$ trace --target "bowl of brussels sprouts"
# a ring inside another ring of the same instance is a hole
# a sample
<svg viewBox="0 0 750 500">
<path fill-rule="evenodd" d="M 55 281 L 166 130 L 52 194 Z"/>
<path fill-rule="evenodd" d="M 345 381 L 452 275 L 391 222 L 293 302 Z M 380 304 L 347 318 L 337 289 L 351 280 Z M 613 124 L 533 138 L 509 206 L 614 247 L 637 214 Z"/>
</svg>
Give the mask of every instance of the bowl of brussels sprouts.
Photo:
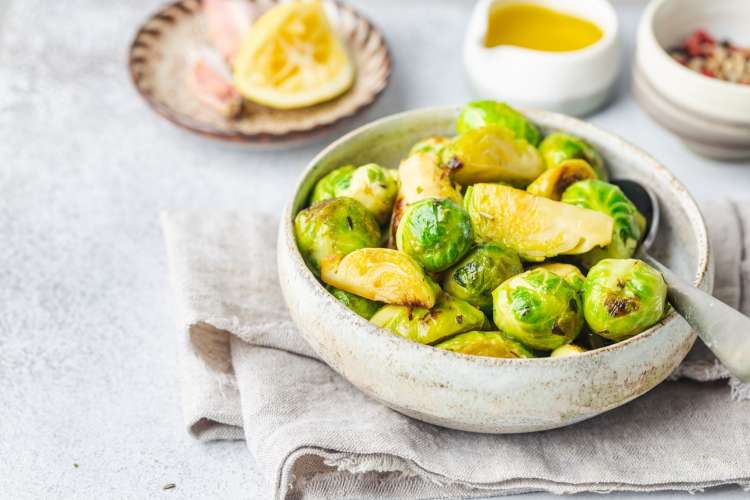
<svg viewBox="0 0 750 500">
<path fill-rule="evenodd" d="M 543 111 L 522 112 L 495 101 L 477 101 L 458 108 L 430 108 L 386 117 L 349 133 L 320 152 L 305 170 L 280 223 L 277 258 L 283 295 L 301 334 L 324 361 L 362 391 L 405 415 L 449 428 L 486 433 L 530 432 L 570 425 L 627 403 L 665 380 L 684 358 L 695 340 L 695 333 L 668 305 L 663 276 L 635 255 L 648 221 L 610 179 L 631 179 L 651 187 L 658 194 L 661 211 L 660 233 L 650 251 L 683 278 L 710 292 L 712 284 L 712 264 L 705 225 L 695 202 L 669 171 L 640 149 L 592 125 L 567 116 Z"/>
</svg>

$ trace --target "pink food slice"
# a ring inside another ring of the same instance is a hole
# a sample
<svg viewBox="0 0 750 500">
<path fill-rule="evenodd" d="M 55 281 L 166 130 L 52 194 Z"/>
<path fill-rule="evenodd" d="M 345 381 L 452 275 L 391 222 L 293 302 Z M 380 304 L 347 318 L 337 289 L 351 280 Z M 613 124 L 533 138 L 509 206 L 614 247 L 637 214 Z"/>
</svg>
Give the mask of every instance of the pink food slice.
<svg viewBox="0 0 750 500">
<path fill-rule="evenodd" d="M 227 65 L 211 51 L 203 50 L 192 54 L 188 78 L 190 87 L 198 100 L 222 116 L 229 118 L 237 116 L 242 108 L 243 99 L 235 89 Z"/>
<path fill-rule="evenodd" d="M 246 0 L 203 0 L 204 9 L 207 19 L 208 36 L 212 44 L 227 61 L 231 63 L 239 50 L 243 39 L 258 14 L 252 3 Z"/>
</svg>

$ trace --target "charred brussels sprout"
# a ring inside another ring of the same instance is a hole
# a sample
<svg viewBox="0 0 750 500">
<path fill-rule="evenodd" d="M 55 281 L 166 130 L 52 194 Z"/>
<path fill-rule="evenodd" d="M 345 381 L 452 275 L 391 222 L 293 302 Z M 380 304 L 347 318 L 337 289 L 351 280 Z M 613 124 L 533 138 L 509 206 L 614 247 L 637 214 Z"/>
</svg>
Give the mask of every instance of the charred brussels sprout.
<svg viewBox="0 0 750 500">
<path fill-rule="evenodd" d="M 337 299 L 358 315 L 368 320 L 382 307 L 382 303 L 376 302 L 345 291 L 329 286 L 328 287 L 329 292 Z"/>
<path fill-rule="evenodd" d="M 540 175 L 545 169 L 544 162 L 538 150 L 523 139 L 517 139 L 509 129 L 495 124 L 490 124 L 483 127 L 470 130 L 453 139 L 441 154 L 442 166 L 451 172 L 454 180 L 461 185 L 468 185 L 480 182 L 505 182 L 513 185 L 525 187 Z"/>
<path fill-rule="evenodd" d="M 432 153 L 439 155 L 445 146 L 449 143 L 450 139 L 443 136 L 433 136 L 418 142 L 410 149 L 408 156 L 410 156 L 419 153 Z"/>
<path fill-rule="evenodd" d="M 360 202 L 375 216 L 379 223 L 383 224 L 388 220 L 398 191 L 397 172 L 384 168 L 376 164 L 368 164 L 359 167 L 345 166 L 333 171 L 321 179 L 316 185 L 311 199 L 312 203 L 330 198 L 345 197 L 353 198 Z"/>
<path fill-rule="evenodd" d="M 533 267 L 536 269 L 541 268 L 554 273 L 563 279 L 567 283 L 577 292 L 582 293 L 585 282 L 585 277 L 579 269 L 574 265 L 562 263 L 548 263 Z"/>
<path fill-rule="evenodd" d="M 579 294 L 559 276 L 545 269 L 533 269 L 507 280 L 493 292 L 494 320 L 499 329 L 510 337 L 534 349 L 551 351 L 574 340 L 578 335 L 583 325 L 583 311 Z"/>
<path fill-rule="evenodd" d="M 596 334 L 611 340 L 620 341 L 642 332 L 658 322 L 666 313 L 666 303 L 667 287 L 661 274 L 655 269 L 644 262 L 636 259 L 605 259 L 596 264 L 588 273 L 584 289 L 584 312 L 587 323 Z"/>
<path fill-rule="evenodd" d="M 562 346 L 555 349 L 550 355 L 551 358 L 565 357 L 574 356 L 582 353 L 587 351 L 583 347 L 573 344 L 567 344 Z"/>
<path fill-rule="evenodd" d="M 499 332 L 472 331 L 458 335 L 434 346 L 438 348 L 462 354 L 501 358 L 530 358 L 534 357 L 533 353 L 521 344 L 504 336 Z"/>
<path fill-rule="evenodd" d="M 442 294 L 433 308 L 416 308 L 405 306 L 386 305 L 381 309 L 369 320 L 374 324 L 415 342 L 426 344 L 432 344 L 455 334 L 478 329 L 482 326 L 485 320 L 484 314 L 467 302 L 452 297 L 446 294 Z"/>
<path fill-rule="evenodd" d="M 335 198 L 317 203 L 310 207 L 299 212 L 294 221 L 296 239 L 301 253 L 309 265 L 315 272 L 319 271 L 322 262 L 326 259 L 336 257 L 341 257 L 357 249 L 378 246 L 381 240 L 380 228 L 373 216 L 361 203 L 351 198 Z"/>
<path fill-rule="evenodd" d="M 459 205 L 449 199 L 427 199 L 407 206 L 399 224 L 396 236 L 396 242 L 397 248 L 416 259 L 428 272 L 438 272 L 446 269 L 452 265 L 468 251 L 473 242 L 473 234 L 469 217 L 465 210 Z"/>
<path fill-rule="evenodd" d="M 611 243 L 603 248 L 595 248 L 581 256 L 581 262 L 585 267 L 589 268 L 601 260 L 607 258 L 623 259 L 632 257 L 641 238 L 642 232 L 637 209 L 617 186 L 598 180 L 585 180 L 577 183 L 569 187 L 562 196 L 562 202 L 583 208 L 592 209 L 612 217 L 614 222 Z"/>
<path fill-rule="evenodd" d="M 595 148 L 582 139 L 572 135 L 560 132 L 556 132 L 545 137 L 539 145 L 539 150 L 543 157 L 548 168 L 553 168 L 561 164 L 563 161 L 573 159 L 581 159 L 587 161 L 597 174 L 600 179 L 607 180 L 607 174 L 602 157 Z"/>
<path fill-rule="evenodd" d="M 484 310 L 492 307 L 492 291 L 509 278 L 524 271 L 518 253 L 495 244 L 488 243 L 478 246 L 469 252 L 469 254 L 448 272 L 443 281 L 444 290 L 455 297 L 462 299 Z"/>
<path fill-rule="evenodd" d="M 326 259 L 321 266 L 321 279 L 327 284 L 368 299 L 381 302 L 430 308 L 435 304 L 439 288 L 412 257 L 400 251 L 382 248 L 367 248 L 354 251 L 340 259 Z"/>
<path fill-rule="evenodd" d="M 563 254 L 568 255 L 577 255 L 585 253 L 597 246 L 607 245 L 611 242 L 613 222 L 612 218 L 598 212 L 532 195 L 524 191 L 497 184 L 477 184 L 466 189 L 464 205 L 470 216 L 475 236 L 478 241 L 491 242 L 513 249 L 524 259 L 530 261 L 541 261 L 545 258 Z"/>
<path fill-rule="evenodd" d="M 459 134 L 491 124 L 502 126 L 510 130 L 516 139 L 523 139 L 533 146 L 538 146 L 540 138 L 540 133 L 537 127 L 526 118 L 523 114 L 504 103 L 491 100 L 483 100 L 469 103 L 462 108 L 456 123 L 457 134 Z"/>
<path fill-rule="evenodd" d="M 576 182 L 588 179 L 596 179 L 597 175 L 587 162 L 583 160 L 567 160 L 555 167 L 548 169 L 527 187 L 527 191 L 532 194 L 559 201 L 566 189 Z"/>
</svg>

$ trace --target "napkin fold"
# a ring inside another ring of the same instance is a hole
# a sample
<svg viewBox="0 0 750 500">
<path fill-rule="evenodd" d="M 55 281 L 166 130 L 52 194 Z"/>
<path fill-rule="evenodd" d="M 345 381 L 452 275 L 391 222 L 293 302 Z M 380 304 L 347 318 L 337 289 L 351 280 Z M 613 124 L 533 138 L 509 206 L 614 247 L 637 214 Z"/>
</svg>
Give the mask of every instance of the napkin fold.
<svg viewBox="0 0 750 500">
<path fill-rule="evenodd" d="M 277 499 L 382 498 L 473 498 L 541 490 L 557 493 L 676 490 L 697 491 L 707 487 L 736 484 L 750 490 L 750 387 L 730 378 L 725 369 L 699 341 L 672 378 L 635 401 L 580 424 L 546 432 L 494 436 L 448 430 L 405 417 L 368 398 L 322 362 L 299 335 L 286 310 L 277 280 L 275 252 L 277 221 L 274 217 L 244 212 L 203 211 L 189 212 L 174 211 L 161 214 L 171 278 L 176 295 L 183 412 L 189 433 L 199 440 L 245 440 L 268 484 L 269 496 Z M 750 248 L 750 206 L 723 202 L 705 207 L 716 258 L 716 296 L 734 307 L 750 313 L 750 261 L 745 260 L 745 248 Z M 729 387 L 717 380 L 729 378 Z"/>
</svg>

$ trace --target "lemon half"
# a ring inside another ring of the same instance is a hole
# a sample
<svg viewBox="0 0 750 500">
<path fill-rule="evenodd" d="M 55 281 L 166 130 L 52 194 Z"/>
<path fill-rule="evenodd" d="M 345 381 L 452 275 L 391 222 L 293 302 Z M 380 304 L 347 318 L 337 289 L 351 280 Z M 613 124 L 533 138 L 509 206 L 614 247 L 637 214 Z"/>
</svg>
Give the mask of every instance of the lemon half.
<svg viewBox="0 0 750 500">
<path fill-rule="evenodd" d="M 236 88 L 245 98 L 270 107 L 280 109 L 289 109 L 305 107 L 329 100 L 341 94 L 351 87 L 354 80 L 354 68 L 344 47 L 331 28 L 322 5 L 318 0 L 302 0 L 279 4 L 271 9 L 255 22 L 245 38 L 234 64 L 233 75 Z"/>
</svg>

